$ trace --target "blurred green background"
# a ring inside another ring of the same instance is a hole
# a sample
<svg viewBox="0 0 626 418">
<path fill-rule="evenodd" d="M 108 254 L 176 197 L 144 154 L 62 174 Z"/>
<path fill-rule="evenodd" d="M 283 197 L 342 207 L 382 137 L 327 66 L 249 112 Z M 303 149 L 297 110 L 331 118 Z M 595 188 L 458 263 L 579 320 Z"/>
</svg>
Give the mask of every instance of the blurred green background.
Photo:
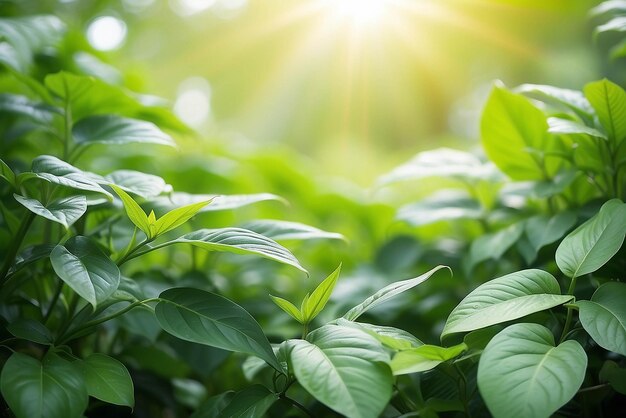
<svg viewBox="0 0 626 418">
<path fill-rule="evenodd" d="M 478 119 L 483 101 L 494 78 L 512 86 L 526 82 L 580 89 L 585 83 L 606 73 L 592 44 L 588 9 L 598 2 L 589 0 L 148 0 L 21 0 L 0 2 L 0 10 L 4 16 L 40 13 L 54 13 L 70 24 L 70 28 L 87 36 L 93 54 L 121 69 L 96 68 L 107 80 L 169 99 L 180 117 L 208 138 L 219 139 L 238 149 L 288 147 L 313 160 L 319 173 L 342 176 L 368 187 L 376 177 L 410 157 L 414 152 L 442 145 L 472 148 L 478 136 Z"/>
</svg>

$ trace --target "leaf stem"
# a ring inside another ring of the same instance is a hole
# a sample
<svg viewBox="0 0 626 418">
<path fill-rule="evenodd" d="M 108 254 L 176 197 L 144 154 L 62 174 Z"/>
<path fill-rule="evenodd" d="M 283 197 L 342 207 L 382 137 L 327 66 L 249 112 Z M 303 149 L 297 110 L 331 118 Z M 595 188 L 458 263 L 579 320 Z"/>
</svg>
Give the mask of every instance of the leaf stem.
<svg viewBox="0 0 626 418">
<path fill-rule="evenodd" d="M 55 292 L 51 301 L 48 309 L 43 319 L 44 324 L 46 324 L 50 318 L 53 311 L 58 301 L 63 288 L 64 283 L 65 282 L 59 279 L 57 285 Z"/>
<path fill-rule="evenodd" d="M 307 416 L 313 418 L 314 418 L 314 415 L 303 405 L 297 401 L 289 397 L 285 394 L 281 394 L 280 393 L 279 398 L 286 401 L 301 411 Z"/>
<path fill-rule="evenodd" d="M 570 330 L 573 317 L 573 308 L 568 306 L 567 309 L 567 314 L 565 324 L 559 340 L 559 345 L 563 342 L 567 336 Z M 567 294 L 573 296 L 575 289 L 577 280 L 577 276 L 573 276 L 570 283 Z"/>
<path fill-rule="evenodd" d="M 4 284 L 7 279 L 7 274 L 16 256 L 22 242 L 25 237 L 28 230 L 35 216 L 33 212 L 28 211 L 27 215 L 23 220 L 12 241 L 12 244 L 7 252 L 5 260 L 1 270 L 0 271 L 0 285 L 4 285 Z"/>
</svg>

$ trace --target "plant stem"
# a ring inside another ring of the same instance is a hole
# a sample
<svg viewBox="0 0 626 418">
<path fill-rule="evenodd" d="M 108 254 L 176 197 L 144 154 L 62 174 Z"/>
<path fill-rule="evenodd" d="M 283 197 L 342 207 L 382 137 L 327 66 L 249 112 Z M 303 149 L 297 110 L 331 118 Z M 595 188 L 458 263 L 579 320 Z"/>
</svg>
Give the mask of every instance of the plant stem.
<svg viewBox="0 0 626 418">
<path fill-rule="evenodd" d="M 559 342 L 559 344 L 563 342 L 568 334 L 569 333 L 573 317 L 573 308 L 569 307 L 567 309 L 567 314 L 566 319 L 562 333 Z M 571 280 L 568 290 L 567 294 L 573 296 L 575 290 L 577 278 L 575 275 Z"/>
<path fill-rule="evenodd" d="M 159 298 L 152 298 L 144 300 L 137 301 L 130 304 L 126 307 L 118 311 L 106 316 L 95 319 L 84 324 L 68 333 L 63 331 L 58 339 L 57 345 L 60 345 L 70 340 L 84 331 L 90 328 L 115 318 L 127 312 L 140 305 L 146 304 L 150 302 L 158 301 L 162 300 Z"/>
<path fill-rule="evenodd" d="M 50 318 L 52 313 L 53 312 L 62 291 L 64 283 L 62 280 L 58 280 L 57 286 L 51 302 L 43 320 L 44 324 L 46 324 Z"/>
<path fill-rule="evenodd" d="M 135 254 L 138 250 L 150 243 L 154 239 L 146 239 L 140 243 L 135 247 L 129 251 L 126 251 L 125 254 L 120 259 L 116 261 L 118 267 L 130 260 L 146 253 L 152 250 L 158 248 L 156 247 L 152 248 L 146 251 Z"/>
<path fill-rule="evenodd" d="M 301 339 L 304 340 L 305 340 L 308 334 L 308 331 L 309 323 L 304 323 L 303 326 L 302 336 Z"/>
<path fill-rule="evenodd" d="M 279 395 L 279 398 L 284 400 L 286 401 L 296 408 L 301 410 L 306 416 L 313 418 L 314 416 L 307 408 L 295 400 L 291 398 L 284 394 L 280 394 L 282 395 Z"/>
<path fill-rule="evenodd" d="M 35 216 L 33 212 L 28 211 L 27 215 L 22 221 L 18 230 L 6 255 L 4 263 L 0 272 L 0 285 L 4 284 L 7 278 L 7 274 L 19 250 L 21 244 Z"/>
</svg>

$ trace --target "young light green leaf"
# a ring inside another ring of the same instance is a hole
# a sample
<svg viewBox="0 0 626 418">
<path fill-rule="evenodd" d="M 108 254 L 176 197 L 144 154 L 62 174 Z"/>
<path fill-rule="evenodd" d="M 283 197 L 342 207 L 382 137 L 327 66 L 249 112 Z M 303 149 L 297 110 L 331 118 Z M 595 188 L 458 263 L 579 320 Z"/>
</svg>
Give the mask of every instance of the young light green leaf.
<svg viewBox="0 0 626 418">
<path fill-rule="evenodd" d="M 594 110 L 589 102 L 580 91 L 565 89 L 547 85 L 523 84 L 514 89 L 515 92 L 523 94 L 531 98 L 542 101 L 548 104 L 560 106 L 573 111 L 579 118 L 587 123 L 593 123 Z"/>
<path fill-rule="evenodd" d="M 294 305 L 290 302 L 282 298 L 271 295 L 269 295 L 273 302 L 285 312 L 298 321 L 298 322 L 303 323 L 305 322 L 302 317 L 300 310 Z"/>
<path fill-rule="evenodd" d="M 108 174 L 104 178 L 108 184 L 112 183 L 129 193 L 133 193 L 145 199 L 149 199 L 159 195 L 166 189 L 166 183 L 161 177 L 133 170 L 118 170 Z"/>
<path fill-rule="evenodd" d="M 173 210 L 160 217 L 154 224 L 154 237 L 158 236 L 170 231 L 185 223 L 200 211 L 202 208 L 210 203 L 213 199 L 209 199 L 201 202 L 195 203 L 179 208 Z"/>
<path fill-rule="evenodd" d="M 53 337 L 50 331 L 41 323 L 31 319 L 21 318 L 8 324 L 6 328 L 10 333 L 16 337 L 44 345 L 53 345 Z"/>
<path fill-rule="evenodd" d="M 490 259 L 498 259 L 512 246 L 519 240 L 524 230 L 524 223 L 518 222 L 496 232 L 482 235 L 473 241 L 470 248 L 469 259 L 469 264 L 472 267 L 483 261 Z"/>
<path fill-rule="evenodd" d="M 381 289 L 358 305 L 349 310 L 346 314 L 343 315 L 343 318 L 351 321 L 355 320 L 365 312 L 403 292 L 408 290 L 420 284 L 428 279 L 436 272 L 444 268 L 448 268 L 450 267 L 440 265 L 421 275 L 415 278 L 410 279 L 393 283 Z"/>
<path fill-rule="evenodd" d="M 604 204 L 597 214 L 566 236 L 556 250 L 556 262 L 560 270 L 569 277 L 578 277 L 595 271 L 601 267 L 615 255 L 622 245 L 626 232 L 626 205 L 618 199 L 612 199 Z"/>
<path fill-rule="evenodd" d="M 78 294 L 90 303 L 95 309 L 98 304 L 106 300 L 117 288 L 120 282 L 120 272 L 116 264 L 89 238 L 81 236 L 75 236 L 62 245 L 57 245 L 50 254 L 50 259 L 56 274 Z"/>
<path fill-rule="evenodd" d="M 320 283 L 307 300 L 303 307 L 302 315 L 305 323 L 312 321 L 323 309 L 327 303 L 337 282 L 341 268 L 341 263 L 334 272 L 332 272 L 325 280 Z"/>
<path fill-rule="evenodd" d="M 4 161 L 0 159 L 0 178 L 4 178 L 5 180 L 11 184 L 11 186 L 15 188 L 16 184 L 16 177 L 14 173 L 11 169 Z"/>
<path fill-rule="evenodd" d="M 554 117 L 548 118 L 549 132 L 555 134 L 577 134 L 588 135 L 596 138 L 607 139 L 607 136 L 603 133 L 594 128 L 587 126 L 575 121 Z"/>
<path fill-rule="evenodd" d="M 174 208 L 204 201 L 211 199 L 215 199 L 212 204 L 204 207 L 200 212 L 229 210 L 238 208 L 264 201 L 274 200 L 286 203 L 284 199 L 276 195 L 268 193 L 264 193 L 244 195 L 219 195 L 219 196 L 204 194 L 192 194 L 181 192 L 174 192 L 164 196 L 160 197 L 154 200 L 155 207 L 166 211 Z"/>
<path fill-rule="evenodd" d="M 539 324 L 515 324 L 506 328 L 493 338 L 482 353 L 478 369 L 478 388 L 489 410 L 495 418 L 521 417 L 530 418 L 548 418 L 575 395 L 583 382 L 587 364 L 587 356 L 578 342 L 569 340 L 555 347 L 554 338 L 550 330 Z"/>
<path fill-rule="evenodd" d="M 309 334 L 308 340 L 287 340 L 288 360 L 290 367 L 300 384 L 319 401 L 339 413 L 351 418 L 378 417 L 389 401 L 393 382 L 391 371 L 386 363 L 390 359 L 379 342 L 367 334 L 355 329 L 330 325 L 326 325 Z"/>
<path fill-rule="evenodd" d="M 241 225 L 242 228 L 250 230 L 277 241 L 284 240 L 299 240 L 322 239 L 345 239 L 342 234 L 326 231 L 307 225 L 295 222 L 275 220 L 255 220 Z M 221 198 L 227 196 L 221 196 L 217 198 L 218 203 Z"/>
<path fill-rule="evenodd" d="M 545 115 L 528 100 L 524 97 L 510 92 L 503 87 L 495 86 L 492 91 L 484 110 L 481 122 L 482 143 L 489 158 L 506 174 L 515 180 L 544 180 L 544 166 L 537 154 L 553 150 L 559 144 L 553 140 L 548 132 L 548 126 Z M 555 169 L 551 169 L 549 174 L 554 174 Z"/>
<path fill-rule="evenodd" d="M 143 232 L 145 233 L 148 238 L 152 238 L 153 236 L 150 226 L 151 224 L 142 208 L 123 190 L 119 187 L 111 183 L 111 188 L 115 191 L 122 201 L 127 214 L 132 223 Z"/>
<path fill-rule="evenodd" d="M 595 292 L 590 300 L 580 300 L 575 303 L 579 308 L 579 318 L 584 329 L 586 330 L 596 343 L 607 350 L 626 356 L 626 284 L 617 282 L 608 282 L 599 287 Z"/>
<path fill-rule="evenodd" d="M 616 147 L 626 138 L 626 92 L 618 85 L 606 79 L 586 84 L 584 91 L 585 95 L 595 110 L 600 121 L 609 136 L 609 140 L 613 142 Z M 626 16 L 624 20 L 626 23 Z"/>
<path fill-rule="evenodd" d="M 481 285 L 464 298 L 454 309 L 449 316 L 442 332 L 441 338 L 453 333 L 471 331 L 520 318 L 530 314 L 558 306 L 571 301 L 574 297 L 567 295 L 560 295 L 560 287 L 557 281 L 550 273 L 535 269 L 529 269 L 516 272 L 494 279 Z"/>
<path fill-rule="evenodd" d="M 132 379 L 126 367 L 119 361 L 111 357 L 98 353 L 93 353 L 83 360 L 80 365 L 85 377 L 85 384 L 88 394 L 99 400 L 117 405 L 127 406 L 132 408 L 134 405 L 134 392 Z"/>
<path fill-rule="evenodd" d="M 150 250 L 175 244 L 184 243 L 190 244 L 204 249 L 208 251 L 221 251 L 239 254 L 255 254 L 285 264 L 290 265 L 306 273 L 307 272 L 300 264 L 293 254 L 283 247 L 274 241 L 268 238 L 254 232 L 239 228 L 223 228 L 219 229 L 202 229 L 183 235 L 177 239 L 160 244 L 151 248 Z"/>
<path fill-rule="evenodd" d="M 170 136 L 161 131 L 156 125 L 150 122 L 108 114 L 91 116 L 81 119 L 73 126 L 72 131 L 73 137 L 76 143 L 83 146 L 88 146 L 96 143 L 110 145 L 121 145 L 129 143 L 147 143 L 171 146 L 176 147 L 175 143 Z"/>
<path fill-rule="evenodd" d="M 77 418 L 81 417 L 88 404 L 88 396 L 81 371 L 74 364 L 64 360 L 54 354 L 49 354 L 44 358 L 43 363 L 25 354 L 14 352 L 4 365 L 0 379 L 0 386 L 3 397 L 11 410 L 17 418 L 37 418 L 58 417 Z"/>
<path fill-rule="evenodd" d="M 87 209 L 87 201 L 85 195 L 72 196 L 56 200 L 45 206 L 37 200 L 24 197 L 20 195 L 14 194 L 14 198 L 22 205 L 34 213 L 45 218 L 62 225 L 67 229 L 83 215 Z"/>
<path fill-rule="evenodd" d="M 265 335 L 257 322 L 245 309 L 226 298 L 209 292 L 191 288 L 175 288 L 164 291 L 160 296 L 161 301 L 155 306 L 155 315 L 162 328 L 167 332 L 181 339 L 233 351 L 241 352 L 258 356 L 264 360 L 278 371 L 283 371 Z"/>
<path fill-rule="evenodd" d="M 422 345 L 416 348 L 400 351 L 395 354 L 390 364 L 394 375 L 399 375 L 426 371 L 434 368 L 442 363 L 458 356 L 463 352 L 467 350 L 467 345 L 462 343 L 451 347 L 441 347 L 433 345 Z"/>
</svg>

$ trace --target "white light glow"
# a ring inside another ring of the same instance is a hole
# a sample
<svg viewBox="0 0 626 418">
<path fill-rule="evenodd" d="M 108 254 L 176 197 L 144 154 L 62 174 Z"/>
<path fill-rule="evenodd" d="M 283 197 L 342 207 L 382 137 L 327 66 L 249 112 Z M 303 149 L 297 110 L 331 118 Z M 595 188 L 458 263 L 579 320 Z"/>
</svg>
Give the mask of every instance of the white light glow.
<svg viewBox="0 0 626 418">
<path fill-rule="evenodd" d="M 329 5 L 340 19 L 348 20 L 356 25 L 370 25 L 380 21 L 385 12 L 385 0 L 334 0 L 329 2 Z"/>
<path fill-rule="evenodd" d="M 169 3 L 172 10 L 176 13 L 181 16 L 188 16 L 207 10 L 211 8 L 215 5 L 217 0 L 170 0 Z"/>
<path fill-rule="evenodd" d="M 126 24 L 121 20 L 112 16 L 102 16 L 93 20 L 88 27 L 87 32 L 87 38 L 89 42 L 95 49 L 103 51 L 113 50 L 121 46 L 126 36 Z"/>
<path fill-rule="evenodd" d="M 208 121 L 211 111 L 211 105 L 210 101 L 211 95 L 211 89 L 209 84 L 204 78 L 198 77 L 191 77 L 180 84 L 177 97 L 174 106 L 174 112 L 181 120 L 190 126 L 195 128 L 199 128 Z"/>
</svg>

